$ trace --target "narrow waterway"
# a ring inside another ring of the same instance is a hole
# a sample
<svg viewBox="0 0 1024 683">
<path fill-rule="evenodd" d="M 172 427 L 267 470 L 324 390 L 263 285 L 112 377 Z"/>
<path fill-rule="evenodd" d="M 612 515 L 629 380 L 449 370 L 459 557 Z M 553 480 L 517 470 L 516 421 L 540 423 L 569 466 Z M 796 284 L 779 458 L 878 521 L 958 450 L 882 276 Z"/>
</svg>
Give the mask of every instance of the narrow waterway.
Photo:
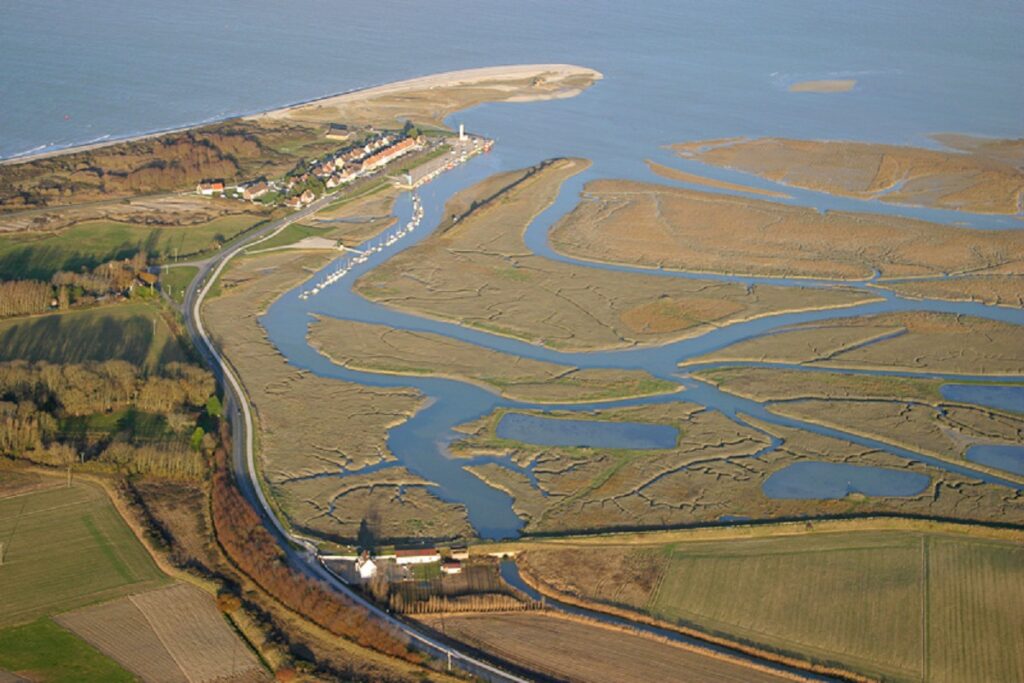
<svg viewBox="0 0 1024 683">
<path fill-rule="evenodd" d="M 883 443 L 774 414 L 759 403 L 728 394 L 680 372 L 679 364 L 745 339 L 774 332 L 787 325 L 898 311 L 932 311 L 971 315 L 1024 325 L 1024 312 L 1015 309 L 935 300 L 909 300 L 876 289 L 868 283 L 856 285 L 883 299 L 849 308 L 774 315 L 713 329 L 701 335 L 658 346 L 594 352 L 561 352 L 482 331 L 394 310 L 369 302 L 352 291 L 352 284 L 369 270 L 427 237 L 440 220 L 443 204 L 453 194 L 498 170 L 487 156 L 439 178 L 420 190 L 424 212 L 423 227 L 389 248 L 354 266 L 344 279 L 330 286 L 314 299 L 302 300 L 299 295 L 309 286 L 304 283 L 279 299 L 262 319 L 271 340 L 292 364 L 324 376 L 375 386 L 416 388 L 429 398 L 429 405 L 389 434 L 388 445 L 398 462 L 375 467 L 403 466 L 438 485 L 432 491 L 445 500 L 466 505 L 471 523 L 482 538 L 515 537 L 524 524 L 512 510 L 512 499 L 465 470 L 466 465 L 495 462 L 533 478 L 531 472 L 495 455 L 470 459 L 451 459 L 446 448 L 457 435 L 452 428 L 488 414 L 496 408 L 588 410 L 682 400 L 706 406 L 742 423 L 744 414 L 772 424 L 795 427 L 838 438 L 993 482 L 1016 487 L 1009 481 Z M 497 351 L 585 368 L 641 369 L 686 386 L 684 393 L 597 404 L 537 405 L 511 401 L 479 387 L 449 379 L 398 376 L 354 371 L 336 365 L 308 346 L 306 335 L 314 315 L 387 325 L 394 328 L 432 332 Z M 571 179 L 552 208 L 542 213 L 526 232 L 529 246 L 537 253 L 581 266 L 621 272 L 655 273 L 663 277 L 709 279 L 703 274 L 633 268 L 580 262 L 554 253 L 547 247 L 546 231 L 571 204 L 560 199 L 579 191 L 583 180 Z M 765 284 L 799 287 L 851 286 L 847 282 L 719 276 L 710 279 L 754 285 Z M 401 226 L 411 219 L 412 204 L 407 194 L 398 201 L 395 209 Z M 317 283 L 338 267 L 332 263 L 308 280 Z M 992 378 L 954 375 L 950 380 L 984 381 Z M 822 480 L 822 497 L 830 497 L 830 483 Z M 821 371 L 797 365 L 784 365 L 793 370 Z M 915 374 L 877 371 L 868 374 Z"/>
</svg>

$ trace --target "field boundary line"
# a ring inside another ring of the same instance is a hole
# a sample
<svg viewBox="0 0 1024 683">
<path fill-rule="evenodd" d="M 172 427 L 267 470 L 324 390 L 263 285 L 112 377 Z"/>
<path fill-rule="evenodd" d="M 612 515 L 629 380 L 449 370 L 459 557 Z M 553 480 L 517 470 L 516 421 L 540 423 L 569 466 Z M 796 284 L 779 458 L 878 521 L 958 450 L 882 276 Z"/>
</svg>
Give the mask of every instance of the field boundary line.
<svg viewBox="0 0 1024 683">
<path fill-rule="evenodd" d="M 136 595 L 128 595 L 128 600 L 141 614 L 169 656 L 174 662 L 183 676 L 189 683 L 193 683 L 193 679 L 189 674 L 185 667 L 175 654 L 164 637 L 144 609 L 136 602 Z"/>
<path fill-rule="evenodd" d="M 812 676 L 832 676 L 844 681 L 859 683 L 875 683 L 875 679 L 833 666 L 819 664 L 790 655 L 774 652 L 694 628 L 676 624 L 634 611 L 593 601 L 559 591 L 520 567 L 519 575 L 526 584 L 543 595 L 563 603 L 595 612 L 607 614 L 640 624 L 645 624 L 684 635 L 707 644 L 706 648 L 694 643 L 679 643 L 683 647 L 689 647 L 695 652 L 735 663 L 751 669 L 764 671 L 797 681 L 813 680 Z M 717 646 L 733 652 L 719 652 L 711 647 Z M 789 671 L 780 667 L 790 667 Z"/>
</svg>

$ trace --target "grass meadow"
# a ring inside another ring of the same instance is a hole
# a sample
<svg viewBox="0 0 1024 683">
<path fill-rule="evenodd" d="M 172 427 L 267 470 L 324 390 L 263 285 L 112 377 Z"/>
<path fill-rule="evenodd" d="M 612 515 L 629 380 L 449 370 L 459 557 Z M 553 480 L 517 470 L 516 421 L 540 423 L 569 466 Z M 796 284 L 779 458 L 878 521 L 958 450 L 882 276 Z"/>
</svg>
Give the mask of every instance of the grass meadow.
<svg viewBox="0 0 1024 683">
<path fill-rule="evenodd" d="M 60 627 L 47 617 L 30 623 L 0 630 L 0 669 L 31 676 L 30 680 L 40 680 L 49 683 L 115 683 L 135 681 L 135 677 L 81 639 Z"/>
<path fill-rule="evenodd" d="M 180 304 L 184 301 L 185 290 L 198 273 L 198 268 L 194 266 L 180 266 L 172 268 L 163 269 L 160 274 L 160 287 L 164 291 L 176 302 Z"/>
<path fill-rule="evenodd" d="M 675 542 L 667 545 L 531 547 L 522 561 L 525 569 L 557 591 L 614 607 L 639 611 L 664 621 L 821 664 L 831 665 L 884 681 L 961 683 L 1024 680 L 1024 609 L 1024 544 L 955 534 L 864 530 Z"/>
<path fill-rule="evenodd" d="M 157 586 L 167 581 L 98 486 L 78 480 L 70 487 L 53 488 L 0 499 L 0 540 L 5 546 L 0 575 L 3 597 L 0 601 L 0 627 L 16 625 L 92 603 Z"/>
<path fill-rule="evenodd" d="M 90 269 L 108 260 L 129 257 L 144 248 L 152 258 L 171 260 L 213 250 L 264 219 L 259 216 L 242 214 L 221 217 L 195 226 L 169 227 L 165 228 L 103 220 L 82 222 L 60 232 L 43 234 L 23 233 L 0 237 L 0 279 L 29 279 L 48 280 L 58 270 L 77 271 L 84 267 Z"/>
<path fill-rule="evenodd" d="M 0 362 L 14 360 L 45 361 L 53 363 L 78 363 L 88 361 L 125 360 L 142 367 L 154 369 L 163 363 L 187 360 L 179 342 L 155 306 L 142 302 L 131 302 L 121 304 L 0 321 Z"/>
</svg>

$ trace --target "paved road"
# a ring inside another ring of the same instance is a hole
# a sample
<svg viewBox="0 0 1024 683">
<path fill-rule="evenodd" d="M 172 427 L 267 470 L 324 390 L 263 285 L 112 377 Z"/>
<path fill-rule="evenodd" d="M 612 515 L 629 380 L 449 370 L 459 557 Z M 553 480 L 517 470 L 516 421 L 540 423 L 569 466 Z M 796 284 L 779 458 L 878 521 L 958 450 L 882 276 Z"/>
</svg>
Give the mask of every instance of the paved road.
<svg viewBox="0 0 1024 683">
<path fill-rule="evenodd" d="M 280 522 L 259 484 L 259 476 L 256 470 L 253 438 L 254 423 L 250 406 L 235 371 L 214 346 L 203 324 L 200 311 L 203 300 L 226 265 L 244 249 L 275 234 L 289 225 L 320 210 L 336 198 L 335 192 L 325 196 L 303 209 L 261 228 L 208 260 L 194 263 L 200 270 L 187 289 L 184 300 L 184 318 L 192 340 L 213 369 L 225 392 L 225 413 L 231 421 L 234 447 L 233 466 L 240 489 L 261 515 L 267 528 L 276 536 L 293 568 L 327 583 L 409 638 L 414 647 L 488 681 L 526 683 L 524 679 L 503 671 L 487 663 L 437 641 L 379 608 L 325 569 L 312 542 L 292 534 Z"/>
</svg>

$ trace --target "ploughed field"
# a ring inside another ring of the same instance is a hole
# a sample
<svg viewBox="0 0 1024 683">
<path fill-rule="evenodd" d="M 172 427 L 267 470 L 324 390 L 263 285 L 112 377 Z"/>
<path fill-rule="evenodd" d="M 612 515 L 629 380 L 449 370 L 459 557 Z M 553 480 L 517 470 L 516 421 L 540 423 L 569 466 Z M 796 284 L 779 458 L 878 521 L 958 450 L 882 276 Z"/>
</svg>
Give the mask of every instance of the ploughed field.
<svg viewBox="0 0 1024 683">
<path fill-rule="evenodd" d="M 442 617 L 418 617 L 426 624 L 476 648 L 496 655 L 511 662 L 559 680 L 593 683 L 611 683 L 679 680 L 681 676 L 710 683 L 763 683 L 788 679 L 768 672 L 750 668 L 703 651 L 695 651 L 675 643 L 655 639 L 591 622 L 573 619 L 558 613 L 519 613 L 467 615 L 446 615 Z"/>
<path fill-rule="evenodd" d="M 0 576 L 3 598 L 0 602 L 0 668 L 36 681 L 99 682 L 136 680 L 199 683 L 222 681 L 244 683 L 268 680 L 265 670 L 219 612 L 212 596 L 191 585 L 171 582 L 157 567 L 99 485 L 78 480 L 69 488 L 62 479 L 5 469 L 0 476 L 12 483 L 0 498 L 0 537 L 4 544 Z"/>
<path fill-rule="evenodd" d="M 1011 634 L 1023 632 L 1024 618 L 1016 607 L 1024 597 L 1024 547 L 1017 543 L 950 535 L 897 532 L 848 532 L 840 534 L 818 534 L 678 543 L 654 547 L 548 548 L 535 544 L 519 562 L 530 575 L 552 589 L 590 601 L 633 610 L 670 623 L 693 628 L 766 649 L 894 681 L 1010 681 L 1024 677 L 1024 655 Z"/>
</svg>

